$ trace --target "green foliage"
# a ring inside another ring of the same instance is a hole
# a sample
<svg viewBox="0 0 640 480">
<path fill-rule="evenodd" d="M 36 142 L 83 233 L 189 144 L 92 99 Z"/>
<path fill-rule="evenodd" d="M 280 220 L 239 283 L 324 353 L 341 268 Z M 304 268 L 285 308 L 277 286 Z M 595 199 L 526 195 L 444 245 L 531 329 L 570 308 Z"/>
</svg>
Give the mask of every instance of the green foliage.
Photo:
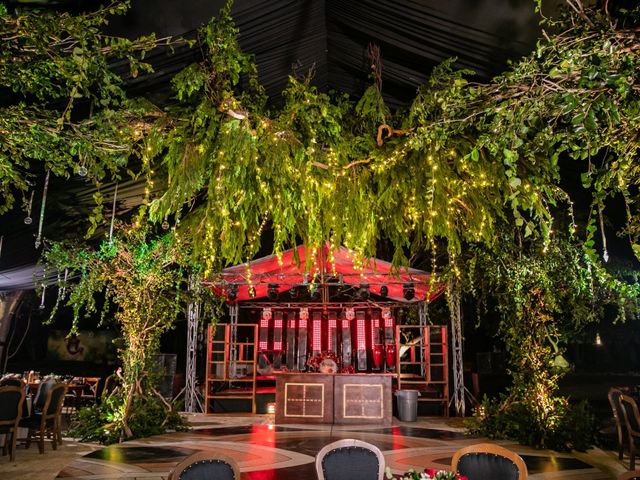
<svg viewBox="0 0 640 480">
<path fill-rule="evenodd" d="M 586 401 L 573 405 L 565 397 L 553 397 L 539 401 L 532 392 L 530 401 L 511 402 L 504 397 L 493 400 L 485 398 L 473 417 L 465 422 L 470 433 L 490 438 L 511 439 L 530 446 L 561 451 L 575 450 L 584 451 L 594 444 L 597 422 Z"/>
<path fill-rule="evenodd" d="M 145 54 L 159 43 L 153 35 L 133 40 L 108 36 L 101 31 L 110 16 L 123 14 L 128 8 L 128 1 L 115 1 L 108 6 L 89 13 L 75 14 L 22 8 L 9 13 L 5 7 L 0 12 L 0 88 L 14 93 L 0 108 L 0 214 L 11 208 L 20 192 L 27 191 L 37 172 L 48 168 L 56 176 L 67 177 L 82 165 L 88 168 L 90 177 L 97 185 L 106 178 L 117 180 L 125 172 L 131 158 L 139 154 L 140 140 L 150 119 L 156 119 L 161 112 L 149 103 L 127 99 L 120 76 L 110 66 L 115 61 L 125 61 L 129 65 L 128 76 L 151 72 L 151 66 L 143 61 Z M 88 105 L 90 114 L 76 114 L 78 104 Z"/>
<path fill-rule="evenodd" d="M 79 409 L 72 417 L 69 431 L 69 435 L 82 441 L 97 442 L 107 445 L 121 441 L 127 437 L 123 417 L 125 409 L 126 398 L 118 395 L 112 395 L 101 399 L 99 403 Z M 158 398 L 149 398 L 138 396 L 133 402 L 132 408 L 133 412 L 127 423 L 132 433 L 130 439 L 147 437 L 160 434 L 168 430 L 181 431 L 188 429 L 188 423 L 179 414 L 175 405 L 170 411 Z"/>
<path fill-rule="evenodd" d="M 69 278 L 79 277 L 77 281 L 66 285 L 67 299 L 66 304 L 74 309 L 73 333 L 76 329 L 81 311 L 88 315 L 96 312 L 96 294 L 104 294 L 103 319 L 114 306 L 113 318 L 122 331 L 124 345 L 119 354 L 122 363 L 125 399 L 114 413 L 121 412 L 118 422 L 119 429 L 124 429 L 127 438 L 133 434 L 136 403 L 142 397 L 156 394 L 152 382 L 145 381 L 152 357 L 159 349 L 161 335 L 171 329 L 177 316 L 186 311 L 189 302 L 204 301 L 203 314 L 210 318 L 215 315 L 217 302 L 213 301 L 213 291 L 205 288 L 188 288 L 189 274 L 198 275 L 197 269 L 185 270 L 188 246 L 175 241 L 171 233 L 158 237 L 152 237 L 147 226 L 120 226 L 112 241 L 104 241 L 98 249 L 75 248 L 62 244 L 54 244 L 42 254 L 45 268 L 60 271 L 67 270 Z"/>
</svg>

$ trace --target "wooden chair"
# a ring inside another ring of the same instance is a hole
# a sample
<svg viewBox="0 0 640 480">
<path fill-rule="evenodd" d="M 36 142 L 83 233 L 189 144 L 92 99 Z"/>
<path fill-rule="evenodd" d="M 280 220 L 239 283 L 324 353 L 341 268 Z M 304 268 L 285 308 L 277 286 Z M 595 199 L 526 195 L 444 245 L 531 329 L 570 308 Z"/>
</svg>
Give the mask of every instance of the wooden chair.
<svg viewBox="0 0 640 480">
<path fill-rule="evenodd" d="M 634 470 L 632 471 L 624 472 L 617 477 L 617 480 L 640 480 L 640 470 Z"/>
<path fill-rule="evenodd" d="M 623 459 L 626 433 L 626 426 L 623 411 L 620 402 L 620 396 L 624 394 L 621 390 L 611 387 L 608 393 L 608 399 L 611 406 L 617 435 L 618 449 L 618 457 L 621 461 Z"/>
<path fill-rule="evenodd" d="M 170 480 L 240 480 L 240 470 L 236 461 L 226 455 L 209 452 L 198 452 L 188 457 L 176 466 L 167 479 Z"/>
<path fill-rule="evenodd" d="M 85 387 L 84 391 L 80 394 L 79 402 L 82 406 L 94 404 L 96 403 L 98 388 L 100 380 L 100 377 L 85 377 L 84 379 Z"/>
<path fill-rule="evenodd" d="M 318 480 L 383 480 L 385 461 L 383 454 L 377 447 L 366 442 L 354 439 L 343 439 L 329 444 L 322 448 L 316 457 L 315 463 Z"/>
<path fill-rule="evenodd" d="M 66 384 L 58 383 L 49 388 L 44 406 L 40 412 L 33 412 L 31 416 L 20 421 L 20 426 L 28 429 L 26 441 L 26 447 L 29 448 L 32 436 L 37 430 L 39 433 L 39 440 L 38 444 L 40 453 L 44 453 L 44 442 L 45 434 L 50 435 L 52 443 L 53 450 L 57 450 L 57 444 L 62 442 L 60 426 L 60 417 L 67 387 Z"/>
<path fill-rule="evenodd" d="M 451 470 L 465 476 L 470 480 L 494 479 L 499 480 L 526 480 L 528 477 L 528 470 L 523 460 L 518 454 L 498 445 L 486 443 L 482 443 L 465 447 L 457 451 L 453 456 Z"/>
<path fill-rule="evenodd" d="M 630 470 L 634 470 L 635 466 L 635 456 L 636 450 L 635 439 L 640 437 L 640 415 L 636 401 L 631 397 L 623 394 L 619 397 L 626 428 L 628 442 L 630 459 Z"/>
<path fill-rule="evenodd" d="M 6 434 L 3 449 L 3 455 L 5 455 L 8 447 L 10 456 L 10 461 L 14 461 L 16 447 L 17 429 L 22 416 L 22 411 L 25 398 L 25 388 L 21 386 L 5 386 L 0 388 L 0 433 Z"/>
</svg>

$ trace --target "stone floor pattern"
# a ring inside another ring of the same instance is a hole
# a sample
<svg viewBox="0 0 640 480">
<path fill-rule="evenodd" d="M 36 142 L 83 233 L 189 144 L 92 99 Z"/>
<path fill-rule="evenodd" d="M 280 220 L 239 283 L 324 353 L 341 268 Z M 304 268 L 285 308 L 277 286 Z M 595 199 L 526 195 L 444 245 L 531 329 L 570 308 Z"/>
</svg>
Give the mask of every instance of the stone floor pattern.
<svg viewBox="0 0 640 480">
<path fill-rule="evenodd" d="M 57 478 L 82 480 L 136 479 L 155 480 L 166 479 L 173 467 L 188 455 L 198 451 L 223 452 L 239 462 L 243 480 L 294 480 L 315 478 L 314 456 L 326 444 L 342 438 L 356 438 L 375 444 L 383 451 L 386 463 L 394 473 L 401 473 L 411 468 L 437 468 L 448 469 L 454 452 L 463 446 L 486 440 L 466 437 L 460 429 L 447 428 L 444 424 L 421 422 L 417 424 L 399 423 L 389 428 L 372 427 L 304 426 L 274 426 L 266 417 L 249 417 L 244 419 L 244 425 L 222 421 L 220 425 L 210 425 L 182 433 L 173 433 L 106 447 L 74 460 L 59 473 Z M 508 442 L 496 442 L 519 453 L 529 468 L 530 479 L 594 480 L 614 478 L 625 469 L 612 453 L 596 449 L 586 453 L 576 455 L 531 449 Z"/>
</svg>

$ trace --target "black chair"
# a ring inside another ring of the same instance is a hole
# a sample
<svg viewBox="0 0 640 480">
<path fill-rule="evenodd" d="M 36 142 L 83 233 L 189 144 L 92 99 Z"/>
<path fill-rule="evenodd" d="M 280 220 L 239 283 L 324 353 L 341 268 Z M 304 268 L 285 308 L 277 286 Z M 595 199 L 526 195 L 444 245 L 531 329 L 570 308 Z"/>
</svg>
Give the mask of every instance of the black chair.
<svg viewBox="0 0 640 480">
<path fill-rule="evenodd" d="M 188 457 L 176 466 L 169 476 L 167 480 L 240 480 L 240 470 L 238 465 L 235 460 L 225 455 L 206 452 L 198 452 Z"/>
<path fill-rule="evenodd" d="M 620 396 L 623 395 L 622 391 L 616 388 L 610 388 L 608 395 L 608 399 L 611 406 L 617 435 L 618 449 L 618 458 L 622 461 L 624 452 L 626 432 L 626 426 L 623 411 L 620 402 Z"/>
<path fill-rule="evenodd" d="M 13 461 L 15 457 L 16 442 L 17 434 L 17 429 L 22 416 L 22 412 L 25 396 L 25 389 L 21 386 L 6 386 L 0 388 L 0 433 L 5 434 L 5 440 L 3 448 L 3 456 L 6 452 L 8 447 L 10 455 L 10 460 Z"/>
<path fill-rule="evenodd" d="M 385 461 L 382 452 L 375 446 L 366 442 L 354 439 L 343 439 L 329 444 L 322 448 L 316 457 L 316 472 L 319 480 L 382 480 L 385 467 Z"/>
<path fill-rule="evenodd" d="M 451 470 L 465 476 L 470 480 L 482 480 L 486 479 L 497 480 L 526 480 L 528 477 L 527 467 L 522 459 L 518 454 L 498 445 L 486 443 L 482 443 L 465 447 L 457 451 L 453 456 Z"/>
<path fill-rule="evenodd" d="M 39 436 L 39 440 L 38 444 L 40 453 L 44 453 L 44 439 L 46 434 L 51 435 L 52 446 L 53 450 L 57 450 L 57 444 L 62 442 L 62 438 L 60 428 L 60 417 L 67 387 L 65 384 L 59 383 L 47 388 L 47 396 L 43 407 L 41 411 L 34 411 L 30 417 L 23 419 L 19 422 L 20 427 L 28 428 L 28 432 L 26 440 L 26 447 L 29 448 L 31 442 L 31 438 L 38 430 Z"/>
<path fill-rule="evenodd" d="M 636 450 L 635 439 L 640 437 L 640 415 L 636 401 L 632 397 L 622 394 L 619 398 L 622 409 L 627 435 L 630 459 L 630 470 L 634 470 L 635 466 L 635 458 Z"/>
</svg>

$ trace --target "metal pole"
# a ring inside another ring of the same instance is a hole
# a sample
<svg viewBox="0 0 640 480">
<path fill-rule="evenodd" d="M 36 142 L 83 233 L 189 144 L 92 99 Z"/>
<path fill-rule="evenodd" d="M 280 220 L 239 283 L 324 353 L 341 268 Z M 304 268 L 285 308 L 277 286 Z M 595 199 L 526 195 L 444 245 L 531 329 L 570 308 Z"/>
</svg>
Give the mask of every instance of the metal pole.
<svg viewBox="0 0 640 480">
<path fill-rule="evenodd" d="M 464 381 L 462 335 L 462 312 L 460 302 L 460 292 L 457 284 L 451 281 L 447 285 L 447 290 L 446 294 L 450 313 L 452 340 L 453 366 L 454 387 L 453 396 L 455 409 L 458 416 L 465 416 Z"/>
<path fill-rule="evenodd" d="M 191 413 L 196 413 L 196 406 L 197 404 L 202 412 L 202 406 L 197 396 L 196 385 L 196 366 L 197 338 L 199 325 L 200 309 L 200 304 L 194 300 L 188 304 L 187 327 L 187 350 L 186 373 L 185 396 L 185 411 Z M 196 276 L 191 276 L 189 284 L 190 290 L 195 290 L 199 288 Z"/>
</svg>

